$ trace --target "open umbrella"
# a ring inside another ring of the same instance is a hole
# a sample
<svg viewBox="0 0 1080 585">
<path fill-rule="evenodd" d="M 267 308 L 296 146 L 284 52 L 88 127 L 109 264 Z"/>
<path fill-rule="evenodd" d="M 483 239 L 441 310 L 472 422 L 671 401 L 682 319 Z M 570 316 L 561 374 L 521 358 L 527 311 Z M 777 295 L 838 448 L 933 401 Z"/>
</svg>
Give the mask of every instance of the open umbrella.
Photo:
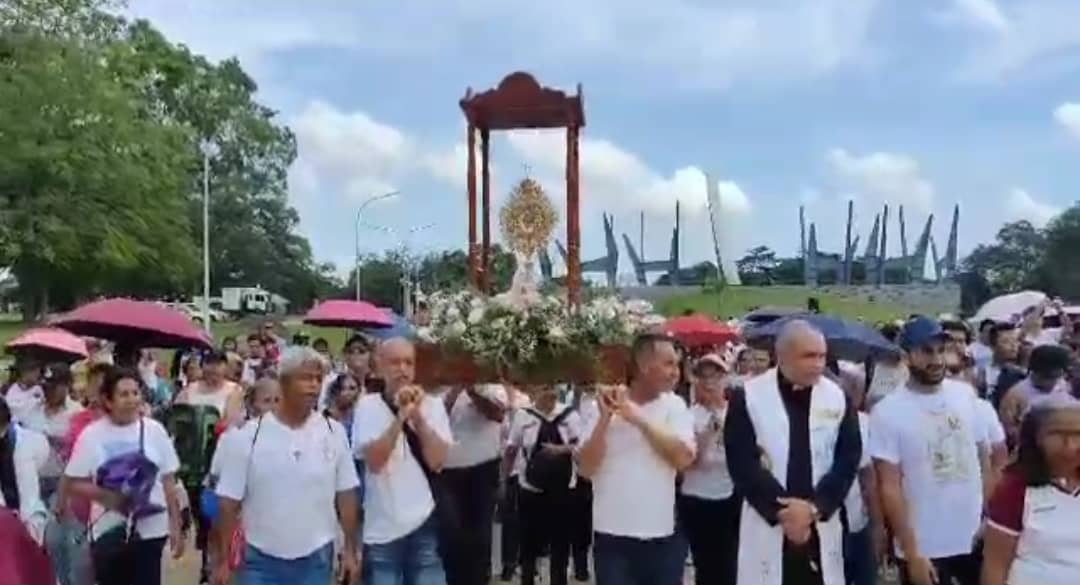
<svg viewBox="0 0 1080 585">
<path fill-rule="evenodd" d="M 686 346 L 692 348 L 725 344 L 738 339 L 739 335 L 738 331 L 727 325 L 716 321 L 704 315 L 697 314 L 672 318 L 663 325 L 663 330 L 677 339 Z"/>
<path fill-rule="evenodd" d="M 825 337 L 830 354 L 838 359 L 856 362 L 861 362 L 870 357 L 898 353 L 899 349 L 876 330 L 861 323 L 846 321 L 836 317 L 818 314 L 789 316 L 751 329 L 745 333 L 749 344 L 759 346 L 775 343 L 776 338 L 786 324 L 794 320 L 806 321 L 819 330 Z"/>
<path fill-rule="evenodd" d="M 158 303 L 120 298 L 114 298 L 94 302 L 84 305 L 54 320 L 50 325 L 64 329 L 75 334 L 113 341 L 120 345 L 135 347 L 184 348 L 189 347 L 212 347 L 212 342 L 203 330 L 198 328 L 182 313 Z"/>
<path fill-rule="evenodd" d="M 379 310 L 391 323 L 391 327 L 373 328 L 362 328 L 364 333 L 376 339 L 384 341 L 388 339 L 399 338 L 403 338 L 410 339 L 416 336 L 415 328 L 405 317 L 394 312 L 390 309 L 380 308 Z"/>
<path fill-rule="evenodd" d="M 1028 290 L 1000 296 L 991 299 L 981 306 L 971 321 L 977 323 L 988 319 L 1000 322 L 1009 322 L 1016 321 L 1028 309 L 1043 303 L 1047 300 L 1047 295 L 1041 292 Z"/>
<path fill-rule="evenodd" d="M 27 330 L 4 345 L 9 351 L 20 353 L 24 352 L 49 358 L 55 358 L 61 361 L 74 361 L 87 358 L 88 353 L 85 341 L 81 338 L 65 330 L 51 327 L 40 327 Z"/>
<path fill-rule="evenodd" d="M 303 319 L 304 323 L 316 326 L 354 328 L 388 328 L 395 324 L 392 319 L 383 310 L 368 302 L 351 300 L 326 300 L 311 309 Z"/>
<path fill-rule="evenodd" d="M 764 306 L 753 310 L 742 317 L 742 321 L 752 325 L 760 325 L 780 319 L 787 316 L 805 313 L 805 309 L 800 307 L 786 306 Z"/>
</svg>

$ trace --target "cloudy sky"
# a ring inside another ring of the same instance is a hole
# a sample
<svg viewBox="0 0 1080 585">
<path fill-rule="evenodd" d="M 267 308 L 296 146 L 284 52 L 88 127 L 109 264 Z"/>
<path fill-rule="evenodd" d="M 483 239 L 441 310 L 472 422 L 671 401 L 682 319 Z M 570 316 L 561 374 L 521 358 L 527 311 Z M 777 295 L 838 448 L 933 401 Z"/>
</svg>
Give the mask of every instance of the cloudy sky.
<svg viewBox="0 0 1080 585">
<path fill-rule="evenodd" d="M 961 205 L 960 251 L 990 239 L 1003 221 L 1025 218 L 1039 224 L 1076 200 L 1080 176 L 1080 1 L 1064 0 L 549 0 L 536 3 L 513 0 L 131 0 L 130 13 L 150 20 L 172 38 L 216 59 L 236 55 L 260 85 L 260 99 L 279 111 L 298 136 L 300 155 L 291 172 L 291 196 L 318 257 L 347 268 L 352 259 L 356 209 L 369 196 L 397 189 L 402 195 L 367 207 L 366 220 L 385 229 L 363 228 L 361 248 L 371 252 L 405 242 L 415 251 L 466 245 L 464 120 L 457 103 L 467 88 L 488 89 L 513 70 L 529 70 L 545 85 L 571 90 L 582 83 L 587 123 L 581 145 L 584 258 L 602 253 L 601 211 L 615 214 L 617 231 L 637 235 L 639 212 L 646 211 L 646 256 L 666 256 L 675 200 L 683 201 L 686 261 L 710 258 L 711 234 L 705 215 L 706 172 L 719 182 L 729 240 L 736 255 L 759 243 L 791 256 L 798 249 L 798 205 L 806 204 L 808 220 L 817 222 L 822 249 L 841 250 L 846 200 L 856 200 L 856 229 L 865 240 L 880 205 L 905 206 L 910 241 L 931 212 L 936 214 L 935 237 L 943 249 L 952 205 Z M 564 139 L 558 132 L 497 134 L 493 142 L 493 189 L 497 205 L 526 172 L 539 179 L 562 208 Z M 892 224 L 889 246 L 899 249 L 896 224 Z"/>
</svg>

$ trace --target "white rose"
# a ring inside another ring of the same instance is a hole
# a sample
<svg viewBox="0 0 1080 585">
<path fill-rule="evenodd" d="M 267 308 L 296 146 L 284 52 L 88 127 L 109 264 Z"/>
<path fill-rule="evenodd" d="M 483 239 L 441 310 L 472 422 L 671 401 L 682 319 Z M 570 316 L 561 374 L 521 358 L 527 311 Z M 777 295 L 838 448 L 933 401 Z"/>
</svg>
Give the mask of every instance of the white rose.
<svg viewBox="0 0 1080 585">
<path fill-rule="evenodd" d="M 461 318 L 461 311 L 455 306 L 451 306 L 446 312 L 445 314 L 448 319 L 455 320 Z"/>
<path fill-rule="evenodd" d="M 464 334 L 467 328 L 466 324 L 463 321 L 459 320 L 454 322 L 449 326 L 448 330 L 451 335 L 456 336 L 460 336 Z"/>
<path fill-rule="evenodd" d="M 557 325 L 555 325 L 549 328 L 548 333 L 549 338 L 558 340 L 565 339 L 566 333 L 564 329 Z"/>
<path fill-rule="evenodd" d="M 469 324 L 476 324 L 480 323 L 483 318 L 484 314 L 482 307 L 475 307 L 469 312 L 468 319 Z"/>
</svg>

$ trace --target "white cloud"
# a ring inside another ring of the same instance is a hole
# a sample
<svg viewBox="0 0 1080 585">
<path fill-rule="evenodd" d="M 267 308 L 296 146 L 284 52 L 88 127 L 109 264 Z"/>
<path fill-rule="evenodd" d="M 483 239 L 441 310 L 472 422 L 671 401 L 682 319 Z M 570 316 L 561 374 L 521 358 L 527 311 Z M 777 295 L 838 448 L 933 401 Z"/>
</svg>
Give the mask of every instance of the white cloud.
<svg viewBox="0 0 1080 585">
<path fill-rule="evenodd" d="M 394 190 L 396 176 L 411 159 L 413 148 L 406 136 L 396 128 L 376 121 L 363 112 L 343 112 L 323 101 L 311 101 L 291 125 L 296 135 L 299 155 L 298 162 L 302 172 L 308 175 L 305 180 L 337 186 L 339 192 L 355 200 L 360 200 L 372 194 Z"/>
<path fill-rule="evenodd" d="M 1023 2 L 1011 2 L 1005 8 L 986 0 L 953 0 L 959 4 L 968 5 L 968 14 L 992 33 L 974 43 L 969 54 L 969 61 L 962 72 L 963 77 L 976 80 L 999 80 L 1037 63 L 1053 63 L 1080 49 L 1080 27 L 1075 26 L 1080 20 L 1080 3 L 1073 0 L 1027 0 Z"/>
<path fill-rule="evenodd" d="M 1070 103 L 1062 103 L 1054 112 L 1054 118 L 1063 128 L 1076 138 L 1080 140 L 1080 103 Z"/>
<path fill-rule="evenodd" d="M 1027 220 L 1037 227 L 1041 227 L 1045 225 L 1056 216 L 1060 214 L 1062 210 L 1055 206 L 1038 201 L 1024 189 L 1014 188 L 1009 193 L 1005 202 L 1005 210 L 1009 220 L 1015 220 L 1022 219 Z"/>
<path fill-rule="evenodd" d="M 967 24 L 993 32 L 1003 32 L 1008 29 L 1010 23 L 994 0 L 952 0 L 957 16 Z"/>
<path fill-rule="evenodd" d="M 696 166 L 683 166 L 667 177 L 651 168 L 637 156 L 604 139 L 582 138 L 579 147 L 582 199 L 598 202 L 601 207 L 611 209 L 642 210 L 654 215 L 669 216 L 672 212 L 676 201 L 681 202 L 684 210 L 690 213 L 698 213 L 706 209 L 706 184 L 704 171 Z M 527 164 L 534 166 L 546 176 L 560 177 L 565 164 L 565 137 L 563 131 L 515 131 L 508 134 L 508 142 Z M 734 214 L 745 214 L 751 211 L 750 200 L 736 183 L 720 179 L 718 183 L 723 207 Z"/>
<path fill-rule="evenodd" d="M 837 147 L 828 153 L 827 162 L 832 175 L 839 186 L 851 191 L 856 198 L 877 206 L 888 203 L 892 206 L 904 205 L 917 211 L 928 212 L 934 207 L 935 189 L 931 182 L 923 177 L 919 163 L 911 156 L 887 152 L 875 152 L 864 155 L 856 155 Z"/>
<path fill-rule="evenodd" d="M 503 59 L 503 66 L 517 66 L 523 56 L 536 67 L 559 67 L 568 58 L 587 66 L 620 67 L 624 72 L 671 76 L 682 83 L 720 85 L 747 78 L 770 81 L 812 77 L 864 62 L 869 56 L 869 26 L 881 0 L 730 0 L 720 3 L 680 0 L 657 3 L 646 0 L 551 0 L 544 2 L 489 0 L 445 0 L 441 2 L 351 3 L 334 0 L 263 0 L 257 3 L 241 0 L 132 0 L 128 13 L 151 19 L 168 34 L 216 58 L 238 55 L 248 65 L 276 52 L 305 48 L 334 48 L 360 51 L 375 56 L 410 57 L 438 55 L 448 61 L 478 55 Z"/>
</svg>

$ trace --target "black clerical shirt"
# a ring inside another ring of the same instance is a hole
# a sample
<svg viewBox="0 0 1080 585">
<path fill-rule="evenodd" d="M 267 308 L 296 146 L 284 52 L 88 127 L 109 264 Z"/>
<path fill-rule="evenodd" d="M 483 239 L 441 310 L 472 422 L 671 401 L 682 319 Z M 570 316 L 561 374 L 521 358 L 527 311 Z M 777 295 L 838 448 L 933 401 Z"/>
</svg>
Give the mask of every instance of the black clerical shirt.
<svg viewBox="0 0 1080 585">
<path fill-rule="evenodd" d="M 782 497 L 799 498 L 812 502 L 818 510 L 821 521 L 826 521 L 841 507 L 858 471 L 862 447 L 857 414 L 849 403 L 839 427 L 832 466 L 815 486 L 813 482 L 810 436 L 810 407 L 813 388 L 796 390 L 790 382 L 777 370 L 779 389 L 789 421 L 790 442 L 785 486 L 780 484 L 762 464 L 755 428 L 748 414 L 744 395 L 740 392 L 733 393 L 725 423 L 725 445 L 729 470 L 737 491 L 771 526 L 778 523 L 777 514 L 781 507 L 777 500 Z"/>
</svg>

